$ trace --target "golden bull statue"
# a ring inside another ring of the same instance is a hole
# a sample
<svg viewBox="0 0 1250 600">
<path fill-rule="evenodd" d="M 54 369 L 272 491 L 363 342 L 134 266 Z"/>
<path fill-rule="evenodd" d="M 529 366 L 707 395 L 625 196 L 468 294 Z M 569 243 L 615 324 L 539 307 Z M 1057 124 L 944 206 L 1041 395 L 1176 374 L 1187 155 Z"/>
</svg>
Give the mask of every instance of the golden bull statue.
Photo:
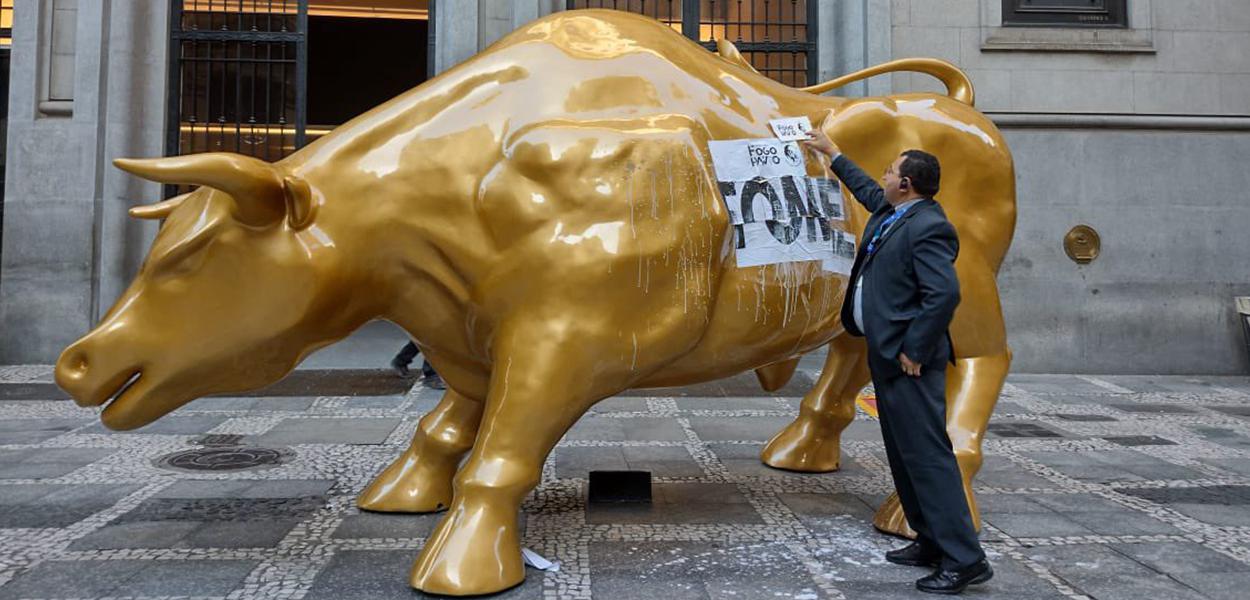
<svg viewBox="0 0 1250 600">
<path fill-rule="evenodd" d="M 411 569 L 411 586 L 427 592 L 462 595 L 498 592 L 523 581 L 517 513 L 554 445 L 592 404 L 629 388 L 690 385 L 755 368 L 766 388 L 784 385 L 801 354 L 829 344 L 829 360 L 795 420 L 769 443 L 761 458 L 772 467 L 817 473 L 839 468 L 839 433 L 853 419 L 855 393 L 869 380 L 863 342 L 843 336 L 838 316 L 848 279 L 811 261 L 737 268 L 729 217 L 709 160 L 708 141 L 770 137 L 769 118 L 808 115 L 866 170 L 881 169 L 907 147 L 925 148 L 943 160 L 942 203 L 962 238 L 958 269 L 964 295 L 951 331 L 958 361 L 949 376 L 948 427 L 967 485 L 981 465 L 980 443 L 1010 362 L 994 276 L 1015 228 L 1014 179 L 1010 153 L 990 121 L 972 108 L 972 88 L 956 67 L 934 60 L 899 61 L 805 90 L 791 89 L 754 72 L 728 43 L 714 55 L 652 19 L 611 11 L 572 11 L 533 21 L 470 60 L 353 120 L 278 163 L 225 153 L 117 162 L 118 167 L 153 181 L 202 186 L 188 194 L 130 211 L 137 218 L 166 220 L 135 280 L 94 330 L 65 350 L 57 364 L 56 381 L 83 406 L 105 406 L 101 420 L 115 430 L 140 427 L 200 396 L 258 388 L 281 379 L 305 357 L 374 319 L 392 320 L 409 332 L 450 386 L 438 406 L 422 418 L 410 448 L 360 494 L 362 509 L 393 512 L 447 511 Z M 926 72 L 945 81 L 949 95 L 917 94 L 858 100 L 821 96 L 817 93 L 869 75 L 904 70 Z M 879 529 L 906 535 L 908 526 L 893 496 L 876 515 Z M 855 202 L 847 216 L 831 225 L 858 234 L 868 216 Z M 808 174 L 819 175 L 824 167 L 809 157 Z"/>
</svg>

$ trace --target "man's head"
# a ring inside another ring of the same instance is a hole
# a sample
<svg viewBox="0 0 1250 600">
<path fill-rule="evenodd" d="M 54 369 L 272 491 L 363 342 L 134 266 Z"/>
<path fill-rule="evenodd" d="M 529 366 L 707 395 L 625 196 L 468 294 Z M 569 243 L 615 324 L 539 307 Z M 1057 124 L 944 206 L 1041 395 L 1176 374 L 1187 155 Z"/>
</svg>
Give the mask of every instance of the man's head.
<svg viewBox="0 0 1250 600">
<path fill-rule="evenodd" d="M 938 193 L 940 186 L 940 164 L 936 157 L 924 151 L 914 149 L 903 152 L 887 169 L 883 181 L 887 201 L 893 206 L 918 198 L 932 197 Z"/>
</svg>

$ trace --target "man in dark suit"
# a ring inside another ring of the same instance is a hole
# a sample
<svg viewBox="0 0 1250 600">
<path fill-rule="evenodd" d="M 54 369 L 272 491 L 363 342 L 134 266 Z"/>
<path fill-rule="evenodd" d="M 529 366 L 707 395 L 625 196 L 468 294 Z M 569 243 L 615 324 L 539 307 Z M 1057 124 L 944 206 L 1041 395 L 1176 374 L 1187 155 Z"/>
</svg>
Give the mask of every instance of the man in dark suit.
<svg viewBox="0 0 1250 600">
<path fill-rule="evenodd" d="M 831 158 L 831 169 L 871 214 L 860 241 L 841 315 L 844 328 L 852 335 L 866 337 L 868 363 L 877 396 L 880 422 L 891 472 L 903 511 L 917 538 L 913 544 L 885 555 L 891 563 L 937 568 L 915 584 L 921 591 L 949 594 L 961 593 L 967 586 L 989 580 L 994 574 L 980 545 L 963 490 L 961 475 L 946 429 L 945 365 L 954 358 L 948 328 L 961 295 L 954 264 L 958 251 L 957 233 L 934 198 L 940 187 L 940 166 L 936 157 L 919 150 L 907 150 L 888 167 L 881 186 L 850 161 L 819 128 L 803 143 L 810 149 Z"/>
</svg>

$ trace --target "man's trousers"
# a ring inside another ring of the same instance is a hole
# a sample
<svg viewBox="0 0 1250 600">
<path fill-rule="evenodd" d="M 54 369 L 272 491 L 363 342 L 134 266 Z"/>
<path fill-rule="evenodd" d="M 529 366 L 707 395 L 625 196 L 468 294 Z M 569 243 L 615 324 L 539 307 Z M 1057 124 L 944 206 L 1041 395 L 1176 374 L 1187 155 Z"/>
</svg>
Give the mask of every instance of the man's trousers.
<svg viewBox="0 0 1250 600">
<path fill-rule="evenodd" d="M 885 378 L 873 377 L 880 422 L 891 473 L 905 516 L 923 546 L 942 552 L 942 568 L 958 569 L 970 566 L 984 557 L 970 514 L 960 472 L 946 428 L 945 370 L 925 367 L 920 378 L 904 375 Z"/>
</svg>

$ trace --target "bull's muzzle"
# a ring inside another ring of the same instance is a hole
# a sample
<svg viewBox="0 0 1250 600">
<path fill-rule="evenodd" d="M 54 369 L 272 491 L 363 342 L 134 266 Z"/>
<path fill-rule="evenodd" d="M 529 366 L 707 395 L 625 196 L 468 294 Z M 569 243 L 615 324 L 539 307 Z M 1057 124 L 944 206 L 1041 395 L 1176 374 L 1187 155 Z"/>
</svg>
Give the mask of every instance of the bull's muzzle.
<svg viewBox="0 0 1250 600">
<path fill-rule="evenodd" d="M 55 382 L 71 396 L 79 406 L 88 407 L 99 406 L 118 396 L 139 376 L 141 369 L 137 364 L 125 362 L 118 352 L 106 352 L 95 343 L 94 335 L 88 335 L 68 347 L 60 356 L 55 367 Z"/>
</svg>

